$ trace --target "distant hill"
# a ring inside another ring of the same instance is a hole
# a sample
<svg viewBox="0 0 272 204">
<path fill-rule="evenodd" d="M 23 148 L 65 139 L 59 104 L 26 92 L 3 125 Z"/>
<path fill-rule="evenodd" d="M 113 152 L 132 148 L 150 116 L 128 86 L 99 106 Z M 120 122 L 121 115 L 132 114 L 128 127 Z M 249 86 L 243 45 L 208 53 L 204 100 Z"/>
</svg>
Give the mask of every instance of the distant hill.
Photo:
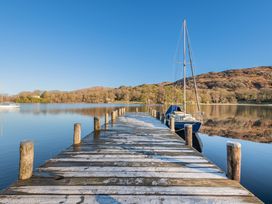
<svg viewBox="0 0 272 204">
<path fill-rule="evenodd" d="M 259 90 L 263 88 L 267 88 L 272 89 L 272 66 L 263 66 L 259 67 L 240 69 L 236 69 L 228 70 L 220 72 L 211 72 L 203 74 L 196 76 L 197 84 L 198 84 L 198 88 L 203 89 L 218 89 L 216 88 L 225 89 L 228 91 L 236 91 L 242 89 L 254 89 Z M 193 82 L 192 78 L 188 78 L 188 86 L 193 88 Z M 176 83 L 180 84 L 182 81 L 177 81 Z"/>
<path fill-rule="evenodd" d="M 157 84 L 144 84 L 132 87 L 133 86 L 121 86 L 117 88 L 101 87 L 94 87 L 71 91 L 45 91 L 23 92 L 15 96 L 3 98 L 6 100 L 11 100 L 17 102 L 36 102 L 59 103 L 78 103 L 76 102 L 91 103 L 128 102 L 155 103 L 166 103 L 171 102 L 182 103 L 182 80 L 174 82 L 164 82 Z M 205 74 L 201 74 L 196 77 L 201 103 L 272 103 L 272 66 L 262 66 L 260 67 L 228 70 L 220 72 L 210 72 Z M 189 77 L 187 80 L 188 91 L 187 98 L 189 102 L 194 100 L 195 97 L 193 93 L 193 79 Z"/>
</svg>

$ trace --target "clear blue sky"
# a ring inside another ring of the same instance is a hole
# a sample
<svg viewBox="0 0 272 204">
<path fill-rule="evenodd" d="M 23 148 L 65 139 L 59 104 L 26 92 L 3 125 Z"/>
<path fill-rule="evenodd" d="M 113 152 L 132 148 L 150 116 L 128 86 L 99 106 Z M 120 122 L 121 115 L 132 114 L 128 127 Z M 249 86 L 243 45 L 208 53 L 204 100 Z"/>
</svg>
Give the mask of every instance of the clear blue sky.
<svg viewBox="0 0 272 204">
<path fill-rule="evenodd" d="M 173 71 L 173 58 L 181 25 L 183 18 L 187 19 L 197 73 L 201 73 L 228 69 L 272 64 L 272 1 L 268 0 L 175 0 L 72 0 L 38 0 L 28 1 L 0 0 L 0 93 L 14 94 L 23 90 L 70 90 L 95 86 L 106 86 L 117 87 L 121 85 L 134 85 L 174 80 Z"/>
</svg>

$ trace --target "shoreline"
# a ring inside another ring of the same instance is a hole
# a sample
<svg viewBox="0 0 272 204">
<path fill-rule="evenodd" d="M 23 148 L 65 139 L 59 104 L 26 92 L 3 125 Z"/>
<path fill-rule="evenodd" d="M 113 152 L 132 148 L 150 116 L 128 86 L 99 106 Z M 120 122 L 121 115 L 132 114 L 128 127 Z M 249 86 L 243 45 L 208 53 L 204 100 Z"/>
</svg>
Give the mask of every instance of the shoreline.
<svg viewBox="0 0 272 204">
<path fill-rule="evenodd" d="M 245 106 L 272 106 L 272 104 L 260 104 L 246 103 L 212 103 L 208 104 L 200 103 L 200 105 L 230 105 Z"/>
<path fill-rule="evenodd" d="M 118 101 L 114 101 L 116 102 L 106 103 L 88 103 L 80 102 L 68 103 L 70 102 L 62 103 L 49 103 L 51 102 L 45 103 L 15 103 L 18 104 L 122 104 L 133 105 L 131 104 L 138 105 L 145 105 L 149 106 L 156 105 L 162 105 L 160 106 L 166 105 L 170 105 L 170 103 L 164 104 L 148 104 L 141 102 L 132 102 Z M 264 103 L 266 104 L 246 103 L 207 103 L 200 103 L 200 105 L 206 105 L 204 106 L 215 105 L 222 105 L 245 106 L 268 106 L 268 107 L 272 106 L 272 104 Z M 193 104 L 186 104 L 189 105 L 195 105 Z"/>
</svg>

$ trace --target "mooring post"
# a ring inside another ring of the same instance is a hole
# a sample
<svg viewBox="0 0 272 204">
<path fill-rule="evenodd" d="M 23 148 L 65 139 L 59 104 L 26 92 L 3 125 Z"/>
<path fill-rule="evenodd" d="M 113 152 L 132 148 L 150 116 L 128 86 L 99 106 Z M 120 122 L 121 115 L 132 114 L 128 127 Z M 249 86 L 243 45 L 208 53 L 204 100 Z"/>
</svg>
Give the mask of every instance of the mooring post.
<svg viewBox="0 0 272 204">
<path fill-rule="evenodd" d="M 164 124 L 165 116 L 163 112 L 161 115 L 161 123 Z"/>
<path fill-rule="evenodd" d="M 136 112 L 138 112 L 138 107 L 136 107 Z"/>
<path fill-rule="evenodd" d="M 81 124 L 79 123 L 75 123 L 74 126 L 74 133 L 73 137 L 74 145 L 80 144 L 81 140 Z"/>
<path fill-rule="evenodd" d="M 113 123 L 115 119 L 114 116 L 114 111 L 112 111 L 111 114 L 111 122 Z"/>
<path fill-rule="evenodd" d="M 121 108 L 121 114 L 124 115 L 124 108 Z"/>
<path fill-rule="evenodd" d="M 160 112 L 158 110 L 156 113 L 156 119 L 160 120 Z"/>
<path fill-rule="evenodd" d="M 174 117 L 170 117 L 170 130 L 173 132 L 175 132 L 175 118 Z"/>
<path fill-rule="evenodd" d="M 227 143 L 227 177 L 230 179 L 240 182 L 241 172 L 241 144 L 237 142 L 233 142 L 229 141 Z"/>
<path fill-rule="evenodd" d="M 100 129 L 100 118 L 95 116 L 94 119 L 94 131 L 99 131 Z"/>
<path fill-rule="evenodd" d="M 192 147 L 192 125 L 190 124 L 188 124 L 184 126 L 185 130 L 184 128 L 185 136 L 185 144 L 189 146 L 190 147 Z"/>
<path fill-rule="evenodd" d="M 156 115 L 156 110 L 154 108 L 153 113 L 154 114 L 152 114 L 155 119 Z"/>
<path fill-rule="evenodd" d="M 34 145 L 32 141 L 22 141 L 20 144 L 20 152 L 19 169 L 19 180 L 23 180 L 28 179 L 32 176 L 33 169 L 34 155 Z"/>
<path fill-rule="evenodd" d="M 109 120 L 109 114 L 107 113 L 105 113 L 105 125 L 108 124 Z"/>
</svg>

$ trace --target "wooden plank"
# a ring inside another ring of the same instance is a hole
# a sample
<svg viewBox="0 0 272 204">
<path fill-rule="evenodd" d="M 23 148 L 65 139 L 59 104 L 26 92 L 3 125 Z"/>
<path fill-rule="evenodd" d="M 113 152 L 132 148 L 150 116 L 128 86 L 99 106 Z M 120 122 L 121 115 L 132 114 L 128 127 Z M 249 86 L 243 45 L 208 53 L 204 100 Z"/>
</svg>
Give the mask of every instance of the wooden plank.
<svg viewBox="0 0 272 204">
<path fill-rule="evenodd" d="M 136 146 L 121 145 L 117 146 L 111 145 L 112 146 L 99 145 L 101 146 L 95 145 L 97 146 L 90 145 L 86 146 L 82 145 L 76 148 L 74 147 L 73 146 L 66 150 L 69 151 L 75 151 L 73 150 L 82 151 L 86 151 L 103 150 L 109 149 L 124 150 L 135 150 L 133 151 L 146 150 L 152 151 L 176 150 L 176 151 L 181 150 L 188 149 L 188 148 L 184 146 L 185 147 L 173 147 L 149 146 L 140 146 L 134 145 Z"/>
<path fill-rule="evenodd" d="M 87 172 L 89 171 L 83 172 L 76 172 L 70 171 L 72 172 L 58 171 L 54 171 L 56 172 L 52 172 L 56 175 L 60 175 L 66 177 L 150 177 L 171 178 L 181 178 L 202 179 L 206 178 L 217 179 L 226 179 L 226 177 L 224 173 L 217 172 L 209 173 L 188 173 L 184 172 L 180 173 L 166 172 Z"/>
<path fill-rule="evenodd" d="M 43 186 L 50 185 L 84 185 L 82 186 L 91 185 L 107 185 L 130 186 L 186 186 L 199 186 L 218 187 L 222 186 L 235 187 L 241 187 L 238 183 L 232 180 L 226 179 L 195 179 L 173 178 L 147 177 L 138 177 L 140 178 L 132 177 L 115 177 L 117 178 L 109 177 L 62 177 L 48 174 L 42 177 L 35 176 L 28 180 L 23 181 L 19 181 L 15 186 L 23 186 L 30 185 L 28 186 L 45 185 Z"/>
<path fill-rule="evenodd" d="M 65 158 L 84 159 L 112 159 L 116 160 L 123 159 L 143 159 L 141 160 L 148 159 L 153 159 L 166 160 L 171 159 L 169 160 L 176 159 L 184 159 L 184 160 L 188 159 L 192 159 L 196 160 L 203 159 L 204 161 L 203 157 L 199 156 L 195 156 L 190 154 L 188 155 L 170 156 L 154 155 L 136 154 L 126 154 L 122 155 L 118 154 L 111 155 L 113 154 L 106 155 L 108 154 L 97 154 L 93 155 L 85 154 L 76 154 L 72 155 L 62 155 L 55 158 Z M 69 156 L 71 157 L 68 157 Z"/>
<path fill-rule="evenodd" d="M 161 161 L 163 162 L 142 162 L 144 161 L 138 162 L 133 162 L 115 161 L 105 162 L 99 161 L 93 162 L 87 161 L 81 162 L 83 161 L 56 161 L 58 162 L 53 161 L 49 161 L 45 164 L 41 166 L 43 167 L 47 167 L 52 166 L 52 167 L 57 166 L 61 167 L 62 165 L 63 167 L 70 166 L 102 166 L 100 167 L 107 166 L 127 167 L 176 167 L 184 167 L 199 168 L 203 167 L 204 168 L 213 167 L 217 167 L 213 164 L 209 163 L 194 163 L 176 162 L 168 163 Z"/>
<path fill-rule="evenodd" d="M 35 194 L 52 194 L 56 195 L 74 194 L 95 195 L 99 194 L 120 195 L 214 195 L 227 196 L 225 195 L 232 196 L 247 196 L 251 194 L 248 191 L 244 189 L 233 187 L 197 187 L 185 186 L 187 187 L 181 186 L 168 186 L 164 187 L 158 186 L 128 186 L 125 188 L 122 186 L 112 186 L 106 185 L 108 186 L 29 186 L 11 187 L 11 191 L 18 193 Z"/>
<path fill-rule="evenodd" d="M 168 196 L 154 195 L 150 196 L 140 195 L 136 196 L 130 195 L 11 195 L 0 195 L 0 199 L 3 204 L 7 203 L 12 204 L 38 204 L 36 203 L 44 204 L 61 203 L 70 204 L 81 203 L 104 204 L 133 204 L 137 203 L 146 204 L 157 204 L 161 203 L 166 204 L 181 203 L 185 204 L 198 203 L 218 203 L 222 204 L 239 203 L 243 204 L 254 203 L 259 203 L 258 199 L 251 196 Z"/>
<path fill-rule="evenodd" d="M 179 150 L 174 150 L 168 149 L 156 151 L 154 150 L 134 150 L 132 151 L 124 149 L 105 149 L 89 151 L 65 151 L 60 153 L 63 154 L 96 154 L 94 153 L 101 154 L 114 154 L 129 153 L 133 154 L 134 153 L 145 153 L 143 152 L 150 153 L 158 153 L 156 154 L 169 153 L 173 154 L 182 153 L 195 153 L 195 151 L 191 149 L 184 149 L 186 148 Z M 199 154 L 198 152 L 197 154 Z"/>
<path fill-rule="evenodd" d="M 92 166 L 88 167 L 76 166 L 70 166 L 68 167 L 53 167 L 39 168 L 39 171 L 47 171 L 68 172 L 174 172 L 179 173 L 177 172 L 197 173 L 205 173 L 218 172 L 222 172 L 220 169 L 216 168 L 198 168 L 178 167 L 118 167 L 114 166 L 110 167 Z"/>
<path fill-rule="evenodd" d="M 143 160 L 142 158 L 94 158 L 90 157 L 88 158 L 59 158 L 51 159 L 48 161 L 59 162 L 65 161 L 72 162 L 95 162 L 117 162 L 121 161 L 124 162 L 142 162 Z M 145 162 L 155 162 L 178 163 L 205 163 L 209 162 L 205 159 L 201 158 L 199 159 L 181 158 L 175 159 L 177 158 L 144 158 L 144 163 Z"/>
</svg>

